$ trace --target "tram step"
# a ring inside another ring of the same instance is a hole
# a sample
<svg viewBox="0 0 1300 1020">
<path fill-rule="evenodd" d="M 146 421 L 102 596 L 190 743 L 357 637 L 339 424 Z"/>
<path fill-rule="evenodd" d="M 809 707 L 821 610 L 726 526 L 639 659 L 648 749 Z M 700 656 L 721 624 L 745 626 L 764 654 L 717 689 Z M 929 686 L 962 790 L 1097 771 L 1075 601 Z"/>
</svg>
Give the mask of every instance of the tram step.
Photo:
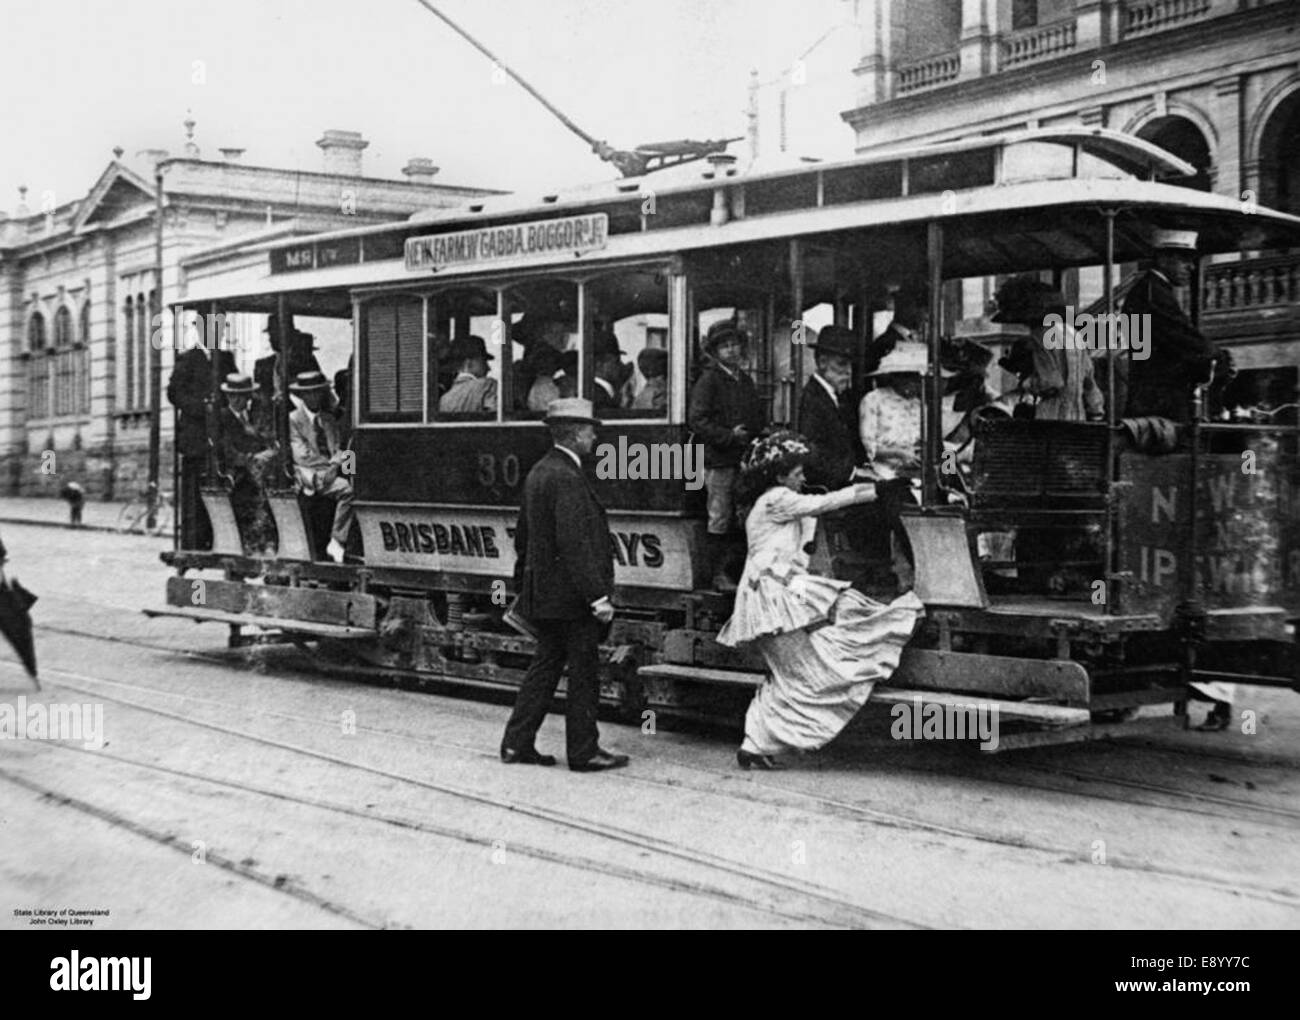
<svg viewBox="0 0 1300 1020">
<path fill-rule="evenodd" d="M 876 685 L 869 700 L 873 702 L 905 703 L 919 698 L 922 705 L 930 704 L 966 710 L 974 705 L 997 707 L 1001 719 L 1034 722 L 1039 725 L 1059 728 L 1086 725 L 1091 721 L 1088 709 L 1028 702 L 1002 700 L 976 695 L 917 690 Z M 762 673 L 673 664 L 653 664 L 639 667 L 637 675 L 650 678 L 758 687 L 767 679 Z"/>
<path fill-rule="evenodd" d="M 176 617 L 190 619 L 196 622 L 215 622 L 241 626 L 250 626 L 338 639 L 376 638 L 379 633 L 374 629 L 285 618 L 271 617 L 245 613 L 236 613 L 206 608 L 168 607 L 161 609 L 144 609 L 144 614 L 149 617 Z"/>
</svg>

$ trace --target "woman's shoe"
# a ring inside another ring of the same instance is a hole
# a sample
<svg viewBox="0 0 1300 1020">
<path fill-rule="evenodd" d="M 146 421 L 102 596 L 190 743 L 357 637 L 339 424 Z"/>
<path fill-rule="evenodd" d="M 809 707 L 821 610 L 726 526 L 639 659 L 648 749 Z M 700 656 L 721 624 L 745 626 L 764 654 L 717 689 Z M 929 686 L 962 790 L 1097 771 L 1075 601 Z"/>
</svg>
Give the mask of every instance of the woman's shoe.
<svg viewBox="0 0 1300 1020">
<path fill-rule="evenodd" d="M 738 748 L 737 755 L 737 760 L 740 767 L 745 770 L 752 768 L 760 770 L 782 770 L 786 767 L 770 755 L 754 754 Z"/>
</svg>

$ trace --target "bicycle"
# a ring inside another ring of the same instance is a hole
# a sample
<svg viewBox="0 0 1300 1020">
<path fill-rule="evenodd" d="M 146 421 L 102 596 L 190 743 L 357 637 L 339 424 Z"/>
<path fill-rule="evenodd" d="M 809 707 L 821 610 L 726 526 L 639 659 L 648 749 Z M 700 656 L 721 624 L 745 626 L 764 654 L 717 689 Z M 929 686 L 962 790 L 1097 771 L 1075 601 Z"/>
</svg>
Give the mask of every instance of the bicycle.
<svg viewBox="0 0 1300 1020">
<path fill-rule="evenodd" d="M 116 531 L 125 534 L 146 534 L 157 536 L 170 533 L 174 527 L 174 508 L 170 494 L 158 491 L 156 486 L 151 485 L 144 491 L 135 496 L 122 507 L 117 518 Z M 151 504 L 155 510 L 154 527 L 148 526 Z"/>
</svg>

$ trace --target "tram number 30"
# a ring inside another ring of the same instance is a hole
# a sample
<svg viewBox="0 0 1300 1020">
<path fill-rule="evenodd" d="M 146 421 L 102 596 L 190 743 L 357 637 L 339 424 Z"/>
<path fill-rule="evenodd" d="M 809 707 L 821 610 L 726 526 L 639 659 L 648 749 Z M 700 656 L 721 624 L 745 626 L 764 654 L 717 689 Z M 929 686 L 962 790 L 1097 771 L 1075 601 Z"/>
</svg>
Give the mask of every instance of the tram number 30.
<svg viewBox="0 0 1300 1020">
<path fill-rule="evenodd" d="M 495 487 L 499 479 L 505 486 L 512 488 L 518 485 L 520 478 L 520 469 L 518 457 L 514 454 L 507 454 L 500 458 L 490 453 L 481 453 L 478 457 L 478 479 L 484 487 Z"/>
</svg>

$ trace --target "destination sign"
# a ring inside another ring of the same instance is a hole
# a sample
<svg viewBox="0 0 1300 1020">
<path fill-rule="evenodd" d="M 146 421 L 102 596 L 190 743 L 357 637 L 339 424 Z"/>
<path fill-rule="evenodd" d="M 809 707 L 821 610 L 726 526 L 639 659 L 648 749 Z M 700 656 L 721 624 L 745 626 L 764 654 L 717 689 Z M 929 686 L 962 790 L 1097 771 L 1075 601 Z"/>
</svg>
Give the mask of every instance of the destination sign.
<svg viewBox="0 0 1300 1020">
<path fill-rule="evenodd" d="M 358 264 L 361 259 L 360 238 L 354 237 L 327 241 L 310 241 L 294 246 L 273 250 L 270 254 L 270 265 L 272 274 L 328 268 L 341 265 Z"/>
<path fill-rule="evenodd" d="M 394 508 L 361 504 L 356 508 L 367 564 L 379 567 L 410 567 L 496 577 L 511 577 L 515 567 L 514 533 L 518 515 L 516 511 L 463 509 Z M 692 547 L 698 543 L 697 522 L 638 515 L 610 514 L 610 550 L 617 584 L 658 588 L 679 589 L 692 587 Z"/>
<path fill-rule="evenodd" d="M 409 271 L 434 270 L 457 265 L 473 265 L 502 260 L 564 254 L 579 254 L 602 249 L 606 246 L 608 234 L 608 216 L 605 212 L 571 217 L 489 227 L 436 235 L 408 238 L 405 244 L 405 265 Z"/>
</svg>

